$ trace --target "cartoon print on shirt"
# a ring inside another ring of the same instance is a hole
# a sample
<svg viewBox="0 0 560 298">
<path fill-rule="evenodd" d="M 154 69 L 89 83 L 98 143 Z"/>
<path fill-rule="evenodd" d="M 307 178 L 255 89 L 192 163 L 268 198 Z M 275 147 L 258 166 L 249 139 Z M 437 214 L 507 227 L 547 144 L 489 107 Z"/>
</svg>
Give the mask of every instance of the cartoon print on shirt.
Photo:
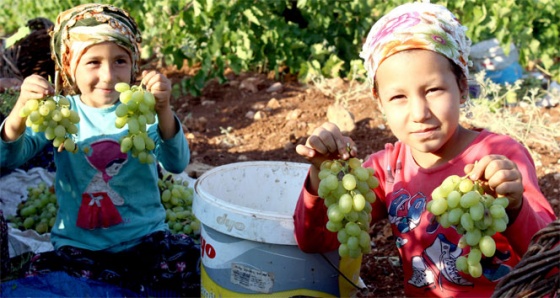
<svg viewBox="0 0 560 298">
<path fill-rule="evenodd" d="M 126 162 L 128 155 L 120 151 L 120 146 L 118 142 L 114 140 L 105 139 L 92 143 L 89 149 L 89 153 L 86 158 L 90 165 L 98 171 L 92 179 L 85 190 L 82 194 L 82 200 L 80 208 L 78 212 L 77 225 L 82 228 L 87 229 L 105 228 L 124 222 L 116 207 L 124 204 L 124 199 L 110 187 L 109 182 L 120 170 Z"/>
<path fill-rule="evenodd" d="M 403 238 L 399 236 L 396 239 L 396 244 L 397 248 L 401 249 L 404 245 L 408 243 L 408 239 Z"/>
<path fill-rule="evenodd" d="M 505 261 L 509 260 L 511 256 L 511 252 L 507 251 L 501 251 L 497 249 L 494 255 L 492 258 L 482 258 L 481 263 L 483 270 L 483 274 L 488 280 L 493 281 L 497 281 L 501 279 L 505 276 L 512 271 L 512 267 L 502 263 Z"/>
<path fill-rule="evenodd" d="M 441 288 L 445 287 L 446 283 L 450 283 L 462 286 L 473 286 L 473 283 L 462 277 L 456 267 L 456 260 L 462 254 L 463 250 L 455 244 L 451 243 L 443 234 L 438 234 L 432 245 L 425 249 L 421 256 L 413 256 L 411 264 L 412 264 L 413 274 L 408 283 L 418 287 L 422 287 L 434 284 L 437 279 L 437 284 Z"/>
<path fill-rule="evenodd" d="M 481 260 L 481 264 L 483 269 L 483 274 L 488 280 L 493 281 L 497 281 L 501 279 L 512 270 L 511 266 L 502 263 L 509 260 L 511 256 L 511 252 L 507 251 L 501 251 L 497 248 L 495 254 L 491 259 L 486 257 Z M 436 232 L 440 225 L 435 216 L 430 212 L 428 216 L 429 223 L 427 227 L 426 226 L 426 231 L 428 234 L 432 234 Z M 452 225 L 452 226 L 448 228 L 456 229 L 456 227 Z"/>
<path fill-rule="evenodd" d="M 393 193 L 396 197 L 391 202 L 388 211 L 388 217 L 391 224 L 395 224 L 400 233 L 406 233 L 414 229 L 419 225 L 421 217 L 426 205 L 426 196 L 420 192 L 412 196 L 404 189 L 401 189 Z"/>
</svg>

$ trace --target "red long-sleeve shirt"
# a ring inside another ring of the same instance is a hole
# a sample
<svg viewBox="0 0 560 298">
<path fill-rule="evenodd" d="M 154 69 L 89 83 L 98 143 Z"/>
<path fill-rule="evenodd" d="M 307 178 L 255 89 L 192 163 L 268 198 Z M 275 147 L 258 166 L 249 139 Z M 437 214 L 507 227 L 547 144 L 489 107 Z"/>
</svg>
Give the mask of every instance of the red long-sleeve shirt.
<svg viewBox="0 0 560 298">
<path fill-rule="evenodd" d="M 460 154 L 446 164 L 430 169 L 420 168 L 414 160 L 409 147 L 400 142 L 386 145 L 385 149 L 370 155 L 364 163 L 363 167 L 373 167 L 381 184 L 375 190 L 377 197 L 372 210 L 373 222 L 388 216 L 403 265 L 405 292 L 406 296 L 473 297 L 490 296 L 499 280 L 512 270 L 526 251 L 533 235 L 556 218 L 551 206 L 539 189 L 534 163 L 527 149 L 510 137 L 482 130 L 473 143 Z M 444 228 L 438 225 L 432 214 L 426 210 L 426 205 L 431 199 L 432 190 L 441 184 L 444 179 L 451 175 L 465 176 L 463 170 L 466 164 L 471 164 L 489 154 L 501 154 L 516 163 L 523 177 L 524 194 L 522 208 L 516 220 L 509 225 L 506 231 L 493 235 L 497 248 L 495 257 L 482 259 L 483 275 L 477 279 L 458 271 L 454 263 L 457 257 L 468 254 L 469 248 L 460 249 L 457 245 L 460 235 L 452 228 Z M 295 234 L 299 247 L 305 252 L 324 252 L 336 249 L 339 244 L 335 234 L 325 229 L 326 209 L 323 200 L 308 192 L 305 183 L 294 212 Z"/>
</svg>

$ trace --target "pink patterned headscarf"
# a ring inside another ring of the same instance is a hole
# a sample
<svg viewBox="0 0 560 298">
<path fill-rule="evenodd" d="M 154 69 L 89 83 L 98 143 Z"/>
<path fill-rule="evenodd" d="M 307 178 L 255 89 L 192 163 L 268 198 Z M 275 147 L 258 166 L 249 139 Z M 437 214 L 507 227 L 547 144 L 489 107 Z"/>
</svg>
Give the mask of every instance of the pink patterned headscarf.
<svg viewBox="0 0 560 298">
<path fill-rule="evenodd" d="M 377 21 L 371 29 L 361 51 L 360 56 L 364 61 L 364 66 L 367 72 L 369 81 L 374 87 L 376 72 L 379 66 L 385 59 L 392 55 L 405 50 L 418 49 L 430 50 L 441 54 L 448 58 L 461 68 L 466 78 L 468 78 L 469 55 L 471 42 L 465 34 L 466 29 L 448 9 L 441 5 L 419 2 L 400 5 L 392 10 Z"/>
<path fill-rule="evenodd" d="M 139 52 L 139 44 L 142 38 L 136 23 L 126 11 L 111 5 L 93 3 L 80 5 L 60 13 L 57 18 L 51 36 L 51 52 L 55 62 L 58 79 L 55 83 L 57 91 L 64 89 L 69 93 L 73 93 L 75 86 L 76 67 L 82 55 L 90 46 L 107 41 L 114 42 L 129 52 L 133 64 L 131 76 L 133 81 L 138 70 Z"/>
</svg>

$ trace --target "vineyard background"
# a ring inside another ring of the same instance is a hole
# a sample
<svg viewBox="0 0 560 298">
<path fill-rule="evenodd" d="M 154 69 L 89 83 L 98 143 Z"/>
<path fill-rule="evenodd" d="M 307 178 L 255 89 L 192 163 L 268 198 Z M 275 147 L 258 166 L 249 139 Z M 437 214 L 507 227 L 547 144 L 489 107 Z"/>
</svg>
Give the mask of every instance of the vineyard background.
<svg viewBox="0 0 560 298">
<path fill-rule="evenodd" d="M 281 160 L 306 162 L 295 153 L 295 146 L 302 143 L 314 128 L 327 120 L 327 109 L 334 104 L 351 113 L 356 128 L 349 134 L 357 143 L 360 157 L 383 148 L 384 144 L 395 140 L 388 129 L 364 82 L 364 72 L 357 55 L 361 44 L 373 22 L 386 11 L 406 1 L 343 0 L 308 0 L 224 1 L 150 0 L 142 1 L 117 0 L 105 1 L 124 8 L 134 16 L 143 32 L 142 67 L 159 69 L 172 78 L 174 85 L 174 108 L 183 123 L 192 152 L 191 166 L 187 170 L 194 178 L 212 167 L 246 160 Z M 472 105 L 465 107 L 462 121 L 465 126 L 485 127 L 491 130 L 511 135 L 527 145 L 534 157 L 541 188 L 555 209 L 556 214 L 560 214 L 560 119 L 559 94 L 550 92 L 551 82 L 558 82 L 560 77 L 558 38 L 560 34 L 560 2 L 553 0 L 492 0 L 431 1 L 448 5 L 469 29 L 469 36 L 476 42 L 496 37 L 506 50 L 512 42 L 519 50 L 519 62 L 526 72 L 539 72 L 543 79 L 525 81 L 516 85 L 501 86 L 487 85 L 482 96 L 471 100 Z M 373 252 L 363 257 L 362 276 L 372 297 L 403 296 L 403 279 L 397 252 L 388 223 L 384 221 L 372 226 Z M 59 11 L 87 1 L 26 0 L 22 1 L 3 1 L 0 5 L 0 35 L 8 45 L 29 33 L 25 22 L 39 16 L 54 20 Z M 0 112 L 9 112 L 10 104 L 2 101 Z M 507 92 L 516 94 L 514 101 L 505 102 Z M 545 97 L 551 105 L 541 105 Z"/>
</svg>

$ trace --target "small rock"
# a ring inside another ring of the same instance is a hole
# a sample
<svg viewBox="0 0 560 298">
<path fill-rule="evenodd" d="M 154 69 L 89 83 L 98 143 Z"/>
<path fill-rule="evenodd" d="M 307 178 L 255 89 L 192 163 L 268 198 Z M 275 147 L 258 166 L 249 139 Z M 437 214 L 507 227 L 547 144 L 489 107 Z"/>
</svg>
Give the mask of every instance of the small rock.
<svg viewBox="0 0 560 298">
<path fill-rule="evenodd" d="M 273 98 L 269 100 L 266 106 L 267 108 L 274 109 L 280 108 L 281 106 L 279 102 L 276 98 Z"/>
<path fill-rule="evenodd" d="M 201 102 L 202 107 L 203 106 L 206 106 L 215 105 L 216 102 L 213 100 L 205 100 Z"/>
<path fill-rule="evenodd" d="M 285 127 L 292 130 L 298 127 L 298 124 L 296 120 L 292 119 L 285 121 Z"/>
<path fill-rule="evenodd" d="M 249 77 L 249 78 L 244 79 L 240 84 L 239 88 L 243 90 L 247 90 L 253 93 L 255 93 L 258 91 L 258 87 L 257 86 L 260 81 L 258 78 L 253 77 Z"/>
<path fill-rule="evenodd" d="M 283 87 L 282 83 L 278 82 L 273 83 L 270 87 L 266 89 L 266 92 L 270 93 L 275 92 L 281 92 L 283 88 Z"/>
<path fill-rule="evenodd" d="M 297 109 L 290 111 L 286 116 L 286 120 L 293 120 L 298 119 L 301 115 L 303 113 L 301 109 Z"/>
<path fill-rule="evenodd" d="M 261 120 L 266 118 L 266 114 L 265 113 L 261 111 L 257 111 L 254 115 L 253 119 L 256 120 Z"/>
<path fill-rule="evenodd" d="M 250 119 L 254 119 L 255 114 L 256 113 L 252 111 L 248 111 L 245 115 L 246 118 Z"/>
<path fill-rule="evenodd" d="M 351 132 L 355 129 L 356 125 L 355 124 L 353 115 L 345 108 L 339 104 L 333 104 L 328 107 L 327 114 L 327 120 L 337 125 L 341 131 L 347 133 Z"/>
<path fill-rule="evenodd" d="M 265 107 L 264 103 L 259 102 L 254 104 L 253 104 L 251 108 L 255 110 L 261 110 L 265 108 Z"/>
<path fill-rule="evenodd" d="M 240 82 L 236 80 L 230 80 L 232 81 L 228 81 L 228 84 L 233 87 L 238 87 L 240 84 Z"/>
<path fill-rule="evenodd" d="M 241 155 L 236 159 L 239 161 L 246 161 L 250 159 L 245 155 Z"/>
</svg>

